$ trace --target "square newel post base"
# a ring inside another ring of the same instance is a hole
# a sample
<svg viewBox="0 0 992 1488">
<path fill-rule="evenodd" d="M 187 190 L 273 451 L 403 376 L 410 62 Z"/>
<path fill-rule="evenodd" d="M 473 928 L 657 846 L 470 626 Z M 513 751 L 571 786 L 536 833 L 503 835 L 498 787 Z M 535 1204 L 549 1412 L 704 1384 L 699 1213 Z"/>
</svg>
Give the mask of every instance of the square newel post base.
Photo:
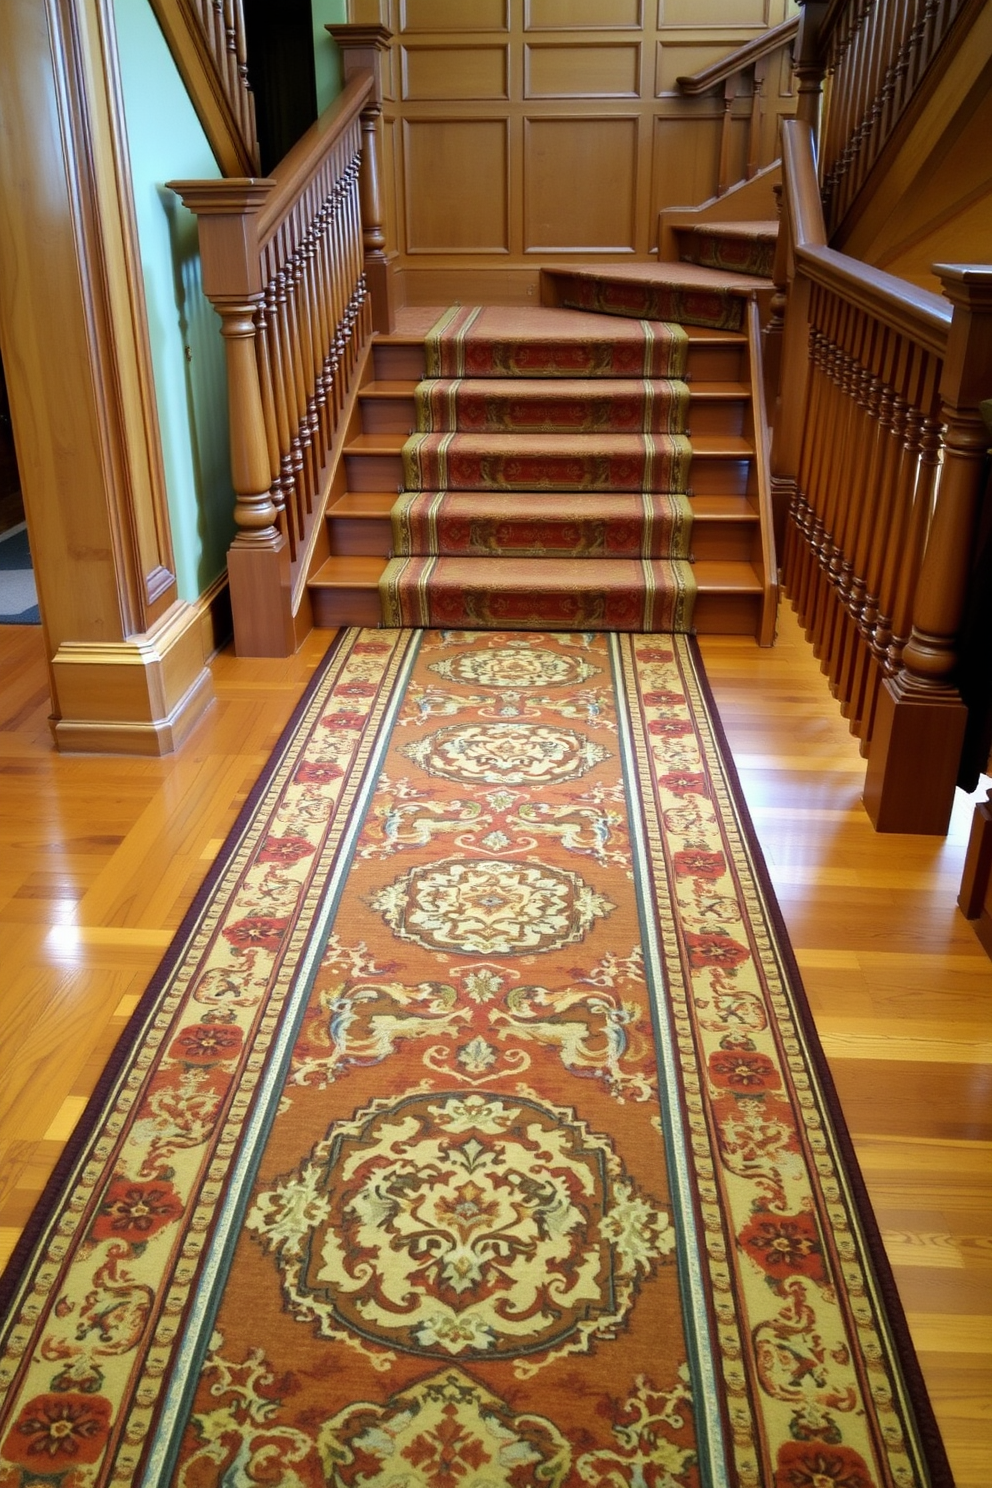
<svg viewBox="0 0 992 1488">
<path fill-rule="evenodd" d="M 940 835 L 946 834 L 951 814 L 968 709 L 954 693 L 944 699 L 900 694 L 889 678 L 879 692 L 863 797 L 865 808 L 876 831 Z"/>
<path fill-rule="evenodd" d="M 281 535 L 270 544 L 234 543 L 228 553 L 228 568 L 236 654 L 240 657 L 281 657 L 293 655 L 297 647 L 292 608 L 292 590 L 287 540 Z"/>
</svg>

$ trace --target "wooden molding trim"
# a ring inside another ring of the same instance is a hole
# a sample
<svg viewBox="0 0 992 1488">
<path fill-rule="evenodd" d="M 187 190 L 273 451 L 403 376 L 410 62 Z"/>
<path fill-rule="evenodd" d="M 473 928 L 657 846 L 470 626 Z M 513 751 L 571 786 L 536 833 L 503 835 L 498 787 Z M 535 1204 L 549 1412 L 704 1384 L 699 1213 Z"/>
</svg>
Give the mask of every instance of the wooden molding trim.
<svg viewBox="0 0 992 1488">
<path fill-rule="evenodd" d="M 0 133 L 0 331 L 44 625 L 54 652 L 67 642 L 115 643 L 150 630 L 177 600 L 149 347 L 110 0 L 13 0 L 4 7 L 5 45 L 0 50 L 0 92 L 4 101 L 4 129 Z"/>
<path fill-rule="evenodd" d="M 197 606 L 177 602 L 151 631 L 119 642 L 62 642 L 51 663 L 57 691 L 59 715 L 51 721 L 57 747 L 63 751 L 98 751 L 159 756 L 178 748 L 213 697 L 211 676 L 204 664 L 204 616 L 220 593 L 209 592 Z"/>
<path fill-rule="evenodd" d="M 229 580 L 225 569 L 193 605 L 199 617 L 203 661 L 207 664 L 233 638 L 233 624 Z"/>
</svg>

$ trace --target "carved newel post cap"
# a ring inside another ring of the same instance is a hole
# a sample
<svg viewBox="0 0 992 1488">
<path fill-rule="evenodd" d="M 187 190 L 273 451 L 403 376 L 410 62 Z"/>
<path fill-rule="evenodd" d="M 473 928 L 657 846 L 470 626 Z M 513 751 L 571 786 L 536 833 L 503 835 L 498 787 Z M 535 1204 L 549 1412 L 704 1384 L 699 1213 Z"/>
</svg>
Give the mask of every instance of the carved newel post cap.
<svg viewBox="0 0 992 1488">
<path fill-rule="evenodd" d="M 357 71 L 368 69 L 373 73 L 374 81 L 373 101 L 381 107 L 383 100 L 382 71 L 382 55 L 388 53 L 393 33 L 388 27 L 378 24 L 329 23 L 324 27 L 341 49 L 344 78 L 347 82 Z"/>
</svg>

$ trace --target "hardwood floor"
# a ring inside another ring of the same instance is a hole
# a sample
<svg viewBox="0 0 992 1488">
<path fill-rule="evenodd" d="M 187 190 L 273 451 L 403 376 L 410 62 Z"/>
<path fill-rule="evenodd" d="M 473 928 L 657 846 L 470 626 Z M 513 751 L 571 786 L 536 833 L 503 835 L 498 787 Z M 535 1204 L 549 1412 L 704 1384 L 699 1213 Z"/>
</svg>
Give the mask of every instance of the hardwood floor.
<svg viewBox="0 0 992 1488">
<path fill-rule="evenodd" d="M 864 764 L 788 608 L 782 609 L 778 646 L 761 651 L 747 638 L 704 637 L 702 650 L 910 1321 L 959 1488 L 986 1488 L 992 1451 L 992 967 L 955 905 L 972 806 L 961 797 L 948 839 L 879 837 L 859 806 Z M 330 632 L 314 632 L 291 661 L 244 661 L 223 653 L 213 664 L 216 700 L 178 755 L 160 761 L 55 754 L 47 724 L 48 695 L 40 629 L 0 626 L 0 1262 L 9 1253 L 118 1036 L 328 641 Z"/>
</svg>

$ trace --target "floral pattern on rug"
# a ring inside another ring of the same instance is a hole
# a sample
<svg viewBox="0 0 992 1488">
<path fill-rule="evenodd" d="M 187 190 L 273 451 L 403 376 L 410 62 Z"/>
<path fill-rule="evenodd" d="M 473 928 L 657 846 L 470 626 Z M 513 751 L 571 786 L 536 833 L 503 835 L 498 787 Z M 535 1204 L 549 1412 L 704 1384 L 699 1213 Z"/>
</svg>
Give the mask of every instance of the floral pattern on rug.
<svg viewBox="0 0 992 1488">
<path fill-rule="evenodd" d="M 447 632 L 350 632 L 336 650 L 225 853 L 203 907 L 184 929 L 161 987 L 143 1010 L 140 1035 L 68 1180 L 65 1200 L 25 1270 L 1 1338 L 0 1484 L 5 1488 L 109 1488 L 110 1484 L 402 1488 L 584 1488 L 921 1488 L 929 1481 L 799 1008 L 711 727 L 688 643 L 677 637 Z"/>
</svg>

